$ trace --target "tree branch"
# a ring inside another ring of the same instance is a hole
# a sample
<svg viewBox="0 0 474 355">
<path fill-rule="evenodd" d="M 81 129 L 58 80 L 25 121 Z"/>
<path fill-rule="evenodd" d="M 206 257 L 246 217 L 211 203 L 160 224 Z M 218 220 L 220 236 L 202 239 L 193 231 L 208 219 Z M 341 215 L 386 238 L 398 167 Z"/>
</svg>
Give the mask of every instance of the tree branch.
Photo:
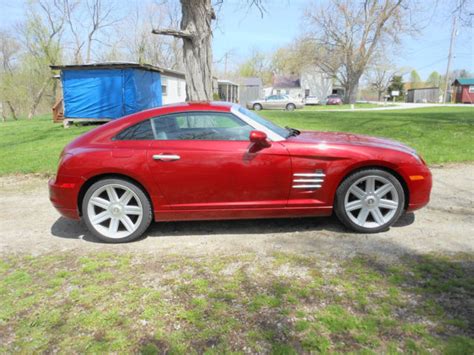
<svg viewBox="0 0 474 355">
<path fill-rule="evenodd" d="M 190 32 L 185 30 L 165 29 L 160 29 L 162 30 L 157 29 L 153 29 L 152 32 L 153 34 L 162 35 L 172 36 L 178 38 L 193 39 L 194 35 Z"/>
</svg>

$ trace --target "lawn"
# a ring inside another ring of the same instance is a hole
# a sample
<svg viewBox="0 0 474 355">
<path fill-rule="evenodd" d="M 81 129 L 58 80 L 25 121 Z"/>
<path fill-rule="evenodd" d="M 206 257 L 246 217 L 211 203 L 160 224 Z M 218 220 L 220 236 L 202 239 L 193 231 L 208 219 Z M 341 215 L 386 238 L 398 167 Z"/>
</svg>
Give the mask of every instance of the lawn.
<svg viewBox="0 0 474 355">
<path fill-rule="evenodd" d="M 390 138 L 398 140 L 415 148 L 425 159 L 429 164 L 470 161 L 474 161 L 474 107 L 431 107 L 426 108 L 378 111 L 318 112 L 303 110 L 298 110 L 293 112 L 277 111 L 260 111 L 263 116 L 283 126 L 287 125 L 299 129 L 350 132 Z"/>
<path fill-rule="evenodd" d="M 287 125 L 301 129 L 332 131 L 345 131 L 386 137 L 399 140 L 417 149 L 430 164 L 452 162 L 473 161 L 474 157 L 474 108 L 436 107 L 406 110 L 327 112 L 320 112 L 316 109 L 310 108 L 293 112 L 279 111 L 261 111 L 262 115 L 282 125 Z M 23 120 L 0 123 L 0 175 L 15 173 L 42 173 L 51 174 L 55 172 L 59 154 L 64 145 L 78 135 L 94 126 L 64 128 L 59 124 L 52 124 L 49 114 L 29 121 Z"/>
<path fill-rule="evenodd" d="M 341 105 L 306 105 L 303 110 L 304 111 L 309 111 L 330 110 L 351 110 L 352 108 L 350 104 L 343 104 Z M 374 108 L 392 106 L 394 105 L 389 103 L 384 106 L 384 105 L 369 103 L 356 103 L 358 104 L 354 104 L 354 108 L 357 109 L 363 109 Z"/>
<path fill-rule="evenodd" d="M 59 155 L 65 145 L 80 134 L 90 130 L 93 126 L 72 127 L 68 129 L 64 129 L 62 125 L 53 123 L 50 115 L 36 117 L 30 121 L 26 120 L 8 121 L 5 123 L 0 123 L 0 175 L 15 173 L 42 173 L 51 174 L 56 171 Z"/>
<path fill-rule="evenodd" d="M 67 253 L 33 257 L 11 255 L 0 260 L 0 353 L 140 353 L 147 354 L 228 353 L 232 352 L 290 354 L 306 352 L 390 353 L 429 353 L 468 354 L 474 347 L 473 335 L 474 260 L 465 254 L 450 257 L 422 256 L 408 257 L 395 264 L 388 264 L 362 256 L 344 260 L 332 260 L 281 253 L 266 256 L 250 254 L 230 256 L 197 258 L 174 256 L 133 255 L 112 253 L 76 254 Z"/>
</svg>

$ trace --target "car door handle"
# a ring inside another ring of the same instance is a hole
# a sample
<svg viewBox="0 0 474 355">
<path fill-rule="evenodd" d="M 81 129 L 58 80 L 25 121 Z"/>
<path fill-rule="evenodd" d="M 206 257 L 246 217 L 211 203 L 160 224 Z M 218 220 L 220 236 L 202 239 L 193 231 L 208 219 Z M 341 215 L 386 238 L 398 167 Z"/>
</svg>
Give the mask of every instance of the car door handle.
<svg viewBox="0 0 474 355">
<path fill-rule="evenodd" d="M 154 160 L 167 161 L 173 161 L 181 159 L 179 155 L 169 154 L 157 154 L 153 155 L 153 157 Z"/>
</svg>

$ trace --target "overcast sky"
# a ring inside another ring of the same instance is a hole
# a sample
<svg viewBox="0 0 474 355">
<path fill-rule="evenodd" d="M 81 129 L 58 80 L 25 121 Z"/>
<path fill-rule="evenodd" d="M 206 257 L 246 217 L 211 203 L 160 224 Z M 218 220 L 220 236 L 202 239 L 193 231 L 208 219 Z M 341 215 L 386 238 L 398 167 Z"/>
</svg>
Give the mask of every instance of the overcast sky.
<svg viewBox="0 0 474 355">
<path fill-rule="evenodd" d="M 225 53 L 229 52 L 228 66 L 234 66 L 243 60 L 254 48 L 266 51 L 270 51 L 289 43 L 303 31 L 301 20 L 304 9 L 313 1 L 297 0 L 266 0 L 266 12 L 262 18 L 258 10 L 254 8 L 249 10 L 242 6 L 238 0 L 224 0 L 224 4 L 219 11 L 217 27 L 214 33 L 214 61 L 222 60 Z M 443 1 L 439 1 L 439 6 L 431 8 L 431 12 L 425 14 L 422 24 L 426 25 L 421 34 L 414 38 L 405 38 L 397 57 L 392 59 L 397 66 L 417 70 L 424 80 L 434 70 L 444 74 L 446 66 L 451 27 L 451 20 L 449 16 L 449 10 Z M 467 69 L 474 72 L 474 27 L 460 27 L 456 39 L 455 52 L 452 69 Z M 23 0 L 0 0 L 0 27 L 6 29 L 14 23 L 20 21 L 23 15 Z M 126 6 L 132 1 L 118 0 L 116 6 Z"/>
</svg>

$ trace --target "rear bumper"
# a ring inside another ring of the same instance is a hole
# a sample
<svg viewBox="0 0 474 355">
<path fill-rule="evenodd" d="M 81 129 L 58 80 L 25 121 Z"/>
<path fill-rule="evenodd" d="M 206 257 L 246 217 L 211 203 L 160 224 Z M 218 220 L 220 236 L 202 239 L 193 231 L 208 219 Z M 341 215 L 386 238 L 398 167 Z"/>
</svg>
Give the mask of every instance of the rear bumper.
<svg viewBox="0 0 474 355">
<path fill-rule="evenodd" d="M 49 196 L 51 202 L 57 211 L 63 216 L 67 218 L 77 220 L 81 218 L 77 206 L 77 198 L 81 183 L 81 179 L 74 177 L 62 177 L 59 179 L 55 177 L 48 180 Z"/>
</svg>

